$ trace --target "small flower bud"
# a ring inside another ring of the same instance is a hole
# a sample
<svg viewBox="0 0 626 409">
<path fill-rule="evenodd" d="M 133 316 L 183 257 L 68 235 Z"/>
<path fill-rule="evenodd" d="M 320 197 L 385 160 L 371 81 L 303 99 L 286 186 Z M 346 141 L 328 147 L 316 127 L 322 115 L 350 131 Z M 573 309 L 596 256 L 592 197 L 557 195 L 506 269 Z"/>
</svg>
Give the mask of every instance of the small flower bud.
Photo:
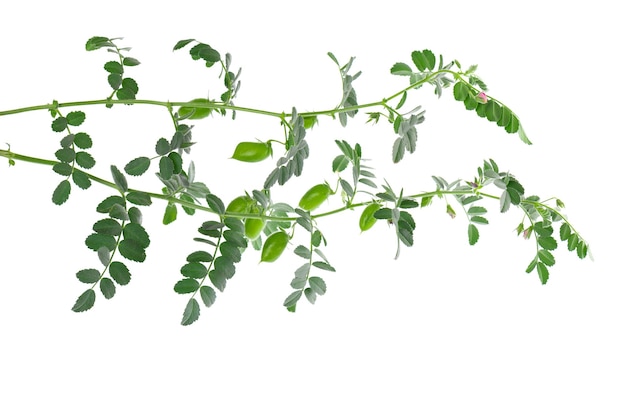
<svg viewBox="0 0 626 409">
<path fill-rule="evenodd" d="M 483 92 L 479 92 L 475 97 L 476 101 L 482 104 L 486 104 L 488 100 L 487 97 L 487 95 Z"/>
</svg>

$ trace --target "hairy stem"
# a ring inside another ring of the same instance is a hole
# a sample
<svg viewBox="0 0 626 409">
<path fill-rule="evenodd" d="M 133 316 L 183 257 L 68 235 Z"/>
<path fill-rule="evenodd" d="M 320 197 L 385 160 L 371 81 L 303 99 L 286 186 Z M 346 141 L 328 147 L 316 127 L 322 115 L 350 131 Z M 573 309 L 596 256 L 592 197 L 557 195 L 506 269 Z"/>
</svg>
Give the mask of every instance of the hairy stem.
<svg viewBox="0 0 626 409">
<path fill-rule="evenodd" d="M 457 196 L 471 193 L 492 199 L 499 200 L 499 196 L 489 194 L 473 189 L 466 190 L 438 190 L 409 195 L 404 197 L 415 199 L 427 197 L 433 197 L 441 195 L 448 196 Z M 134 189 L 128 189 L 128 193 L 135 192 L 146 194 L 152 198 L 174 203 L 193 209 L 210 213 L 216 213 L 208 207 L 182 200 L 172 196 L 159 193 L 143 191 Z M 49 166 L 51 167 L 61 162 L 19 154 L 11 151 L 0 149 L 0 157 L 25 162 Z M 298 217 L 285 217 L 264 215 L 256 213 L 227 213 L 223 216 L 228 217 L 251 218 L 259 218 L 268 221 L 287 221 L 291 222 L 295 221 Z M 314 215 L 310 215 L 312 219 L 317 219 L 340 213 L 346 210 L 368 205 L 373 202 L 369 201 L 357 203 L 350 203 L 336 209 Z M 113 189 L 118 190 L 117 184 L 89 173 L 82 171 L 86 176 L 93 181 Z"/>
<path fill-rule="evenodd" d="M 41 110 L 49 110 L 64 107 L 70 107 L 111 104 L 116 105 L 123 104 L 152 105 L 166 107 L 169 111 L 173 107 L 180 107 L 203 108 L 221 109 L 244 112 L 280 118 L 290 117 L 291 115 L 284 112 L 276 112 L 263 110 L 252 108 L 226 104 L 221 102 L 175 102 L 139 99 L 127 100 L 99 99 L 97 100 L 79 101 L 30 106 L 6 111 L 0 111 L 0 116 L 6 116 L 25 112 Z M 411 84 L 403 89 L 380 101 L 367 103 L 345 108 L 336 108 L 325 110 L 301 113 L 303 117 L 309 116 L 330 115 L 378 106 L 385 106 L 387 102 L 401 96 L 404 92 L 428 82 L 430 80 L 439 74 L 444 73 L 449 73 L 459 79 L 459 73 L 448 70 L 439 70 L 427 76 L 421 80 Z"/>
</svg>

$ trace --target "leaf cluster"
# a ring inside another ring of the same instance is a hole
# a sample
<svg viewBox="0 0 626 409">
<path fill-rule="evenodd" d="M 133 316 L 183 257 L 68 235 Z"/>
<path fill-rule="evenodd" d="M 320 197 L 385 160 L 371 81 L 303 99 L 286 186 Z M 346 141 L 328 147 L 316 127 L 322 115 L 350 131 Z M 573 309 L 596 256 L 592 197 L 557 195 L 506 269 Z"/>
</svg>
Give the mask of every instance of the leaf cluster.
<svg viewBox="0 0 626 409">
<path fill-rule="evenodd" d="M 523 142 L 530 144 L 530 142 L 521 126 L 519 119 L 509 108 L 493 98 L 489 98 L 484 92 L 479 92 L 475 87 L 468 83 L 463 81 L 458 81 L 454 86 L 453 91 L 455 100 L 463 102 L 467 110 L 473 110 L 478 116 L 496 124 L 500 127 L 504 128 L 508 133 L 517 133 Z M 478 95 L 482 93 L 487 100 L 485 103 Z"/>
<path fill-rule="evenodd" d="M 238 218 L 226 217 L 221 221 L 208 221 L 203 223 L 197 231 L 204 237 L 195 238 L 194 240 L 208 245 L 212 251 L 198 250 L 191 253 L 186 258 L 187 263 L 181 267 L 180 272 L 185 278 L 178 281 L 174 286 L 174 291 L 180 294 L 192 294 L 183 313 L 182 324 L 188 325 L 196 321 L 200 315 L 200 307 L 195 295 L 199 294 L 205 307 L 210 307 L 215 301 L 217 296 L 215 290 L 223 292 L 229 279 L 233 278 L 235 271 L 235 264 L 241 260 L 242 253 L 247 246 L 247 241 L 244 235 L 244 225 Z M 215 196 L 207 195 L 207 202 L 211 208 L 223 214 L 225 209 L 221 200 Z M 207 284 L 207 278 L 212 285 Z"/>
<path fill-rule="evenodd" d="M 277 160 L 276 166 L 267 177 L 264 183 L 264 189 L 269 189 L 277 182 L 282 186 L 293 176 L 299 177 L 302 174 L 305 160 L 309 155 L 309 147 L 308 143 L 305 139 L 306 133 L 303 117 L 298 114 L 295 108 L 293 108 L 290 123 L 282 122 L 288 131 L 286 136 L 285 147 L 286 151 L 284 155 Z"/>
<path fill-rule="evenodd" d="M 358 106 L 356 92 L 352 83 L 361 75 L 360 71 L 355 74 L 348 74 L 356 57 L 351 57 L 347 63 L 343 65 L 340 64 L 335 56 L 332 52 L 328 52 L 328 56 L 334 61 L 338 68 L 340 73 L 342 84 L 342 97 L 340 102 L 337 106 L 337 110 L 343 108 L 338 114 L 339 119 L 342 126 L 346 126 L 348 117 L 354 117 L 359 110 L 355 108 L 349 109 Z"/>
<path fill-rule="evenodd" d="M 200 226 L 194 241 L 205 246 L 188 254 L 174 288 L 176 293 L 190 296 L 183 313 L 182 324 L 187 325 L 199 320 L 201 300 L 206 307 L 213 305 L 219 292 L 224 291 L 247 247 L 261 252 L 261 262 L 276 262 L 304 229 L 305 242 L 297 245 L 293 252 L 306 261 L 295 269 L 291 285 L 292 290 L 282 304 L 293 313 L 303 294 L 312 305 L 327 291 L 326 282 L 315 271 L 336 271 L 320 248 L 328 243 L 318 227 L 317 219 L 363 206 L 359 224 L 361 232 L 369 231 L 378 220 L 385 220 L 394 233 L 397 245 L 396 258 L 400 255 L 401 246 L 412 247 L 417 225 L 411 209 L 429 206 L 435 197 L 445 200 L 447 214 L 454 219 L 458 211 L 447 199 L 452 196 L 465 214 L 468 224 L 467 235 L 470 246 L 480 241 L 479 226 L 488 225 L 486 198 L 496 200 L 502 213 L 516 207 L 525 215 L 515 231 L 526 239 L 535 238 L 536 252 L 526 271 L 537 271 L 541 282 L 545 285 L 554 262 L 559 239 L 582 259 L 589 254 L 589 246 L 564 216 L 559 199 L 540 200 L 538 196 L 527 196 L 526 190 L 513 174 L 501 170 L 493 159 L 485 160 L 471 181 L 458 179 L 450 183 L 441 176 L 433 176 L 436 190 L 410 195 L 378 181 L 372 167 L 365 165 L 361 143 L 351 144 L 344 140 L 334 140 L 340 152 L 332 158 L 331 169 L 337 180 L 335 188 L 325 181 L 308 189 L 296 206 L 271 200 L 271 188 L 301 175 L 310 152 L 305 133 L 317 123 L 318 115 L 337 117 L 343 127 L 363 107 L 379 107 L 381 111 L 368 113 L 370 123 L 385 117 L 396 135 L 392 148 L 392 160 L 395 164 L 417 149 L 417 126 L 425 120 L 420 104 L 408 112 L 398 112 L 407 102 L 409 93 L 427 83 L 432 85 L 437 96 L 454 83 L 453 96 L 470 110 L 512 133 L 517 132 L 524 142 L 529 143 L 516 115 L 505 105 L 485 93 L 487 86 L 476 74 L 476 65 L 464 71 L 456 60 L 444 66 L 443 58 L 426 49 L 411 53 L 411 65 L 399 62 L 392 66 L 390 74 L 409 78 L 409 86 L 378 102 L 359 105 L 353 83 L 362 73 L 350 74 L 355 57 L 342 66 L 332 53 L 327 53 L 338 67 L 342 83 L 341 101 L 334 109 L 299 114 L 294 107 L 289 115 L 235 106 L 233 100 L 240 88 L 240 68 L 236 73 L 231 70 L 232 57 L 227 53 L 223 55 L 207 44 L 191 39 L 178 41 L 173 51 L 188 47 L 193 61 L 202 61 L 206 67 L 221 66 L 220 76 L 226 89 L 217 100 L 201 97 L 185 103 L 136 100 L 137 83 L 126 75 L 126 68 L 138 65 L 139 61 L 126 55 L 130 48 L 119 48 L 115 43 L 119 38 L 93 37 L 85 44 L 88 51 L 105 49 L 118 57 L 104 64 L 113 93 L 106 100 L 60 104 L 56 101 L 44 107 L 53 115 L 52 130 L 63 134 L 55 161 L 29 157 L 6 150 L 0 152 L 13 165 L 16 159 L 49 165 L 64 178 L 54 191 L 52 201 L 59 205 L 68 201 L 72 183 L 85 190 L 95 181 L 114 189 L 118 192 L 102 200 L 95 210 L 104 216 L 94 223 L 84 245 L 97 254 L 101 267 L 80 269 L 76 274 L 78 280 L 91 286 L 79 296 L 73 307 L 76 312 L 88 311 L 95 304 L 97 284 L 105 299 L 113 298 L 119 286 L 127 285 L 132 280 L 127 261 L 144 262 L 151 239 L 142 223 L 142 214 L 137 206 L 150 206 L 155 198 L 165 202 L 163 224 L 175 222 L 180 206 L 189 216 L 200 210 L 214 215 Z M 260 189 L 235 197 L 228 205 L 203 182 L 197 181 L 194 162 L 183 163 L 193 146 L 192 127 L 187 121 L 205 119 L 215 111 L 222 115 L 240 110 L 280 118 L 285 141 L 275 140 L 238 143 L 232 158 L 244 162 L 259 162 L 273 155 L 272 143 L 284 146 L 284 152 Z M 158 137 L 153 151 L 127 161 L 121 172 L 115 165 L 109 166 L 113 183 L 87 173 L 96 163 L 87 150 L 92 147 L 91 136 L 73 129 L 83 124 L 86 113 L 76 110 L 63 116 L 58 107 L 98 103 L 111 108 L 114 97 L 128 104 L 150 104 L 166 107 L 174 127 L 172 137 Z M 136 178 L 146 175 L 152 167 L 162 186 L 160 194 L 130 188 L 127 175 Z M 340 190 L 340 207 L 323 213 L 311 214 Z M 358 194 L 367 196 L 367 201 L 357 202 Z M 42 108 L 31 107 L 9 113 Z M 459 72 L 450 71 L 455 63 Z"/>
<path fill-rule="evenodd" d="M 220 52 L 216 50 L 209 45 L 198 41 L 194 39 L 185 39 L 177 42 L 173 49 L 175 51 L 185 48 L 189 44 L 196 43 L 189 50 L 189 54 L 193 60 L 200 60 L 204 62 L 206 67 L 210 68 L 219 62 L 222 69 L 220 73 L 220 79 L 223 74 L 223 82 L 226 89 L 220 96 L 221 102 L 226 106 L 233 106 L 233 102 L 240 88 L 241 84 L 240 78 L 241 72 L 241 68 L 239 68 L 236 74 L 231 70 L 232 60 L 232 55 L 227 52 L 222 60 Z M 226 108 L 220 108 L 219 111 L 222 115 L 226 115 Z M 232 120 L 236 117 L 236 111 L 232 110 Z"/>
<path fill-rule="evenodd" d="M 527 227 L 523 220 L 517 227 L 517 233 L 527 239 L 534 235 L 536 242 L 536 254 L 526 269 L 527 274 L 536 270 L 542 284 L 546 284 L 549 278 L 549 268 L 555 264 L 555 258 L 553 251 L 557 249 L 558 242 L 555 236 L 558 229 L 558 238 L 567 245 L 567 249 L 572 252 L 576 252 L 580 259 L 586 258 L 589 253 L 589 247 L 585 240 L 576 232 L 568 221 L 564 219 L 558 210 L 549 206 L 537 196 L 528 196 L 521 204 L 529 223 Z M 556 199 L 557 208 L 562 208 L 563 204 L 560 200 Z"/>
<path fill-rule="evenodd" d="M 298 302 L 304 293 L 307 300 L 312 304 L 316 303 L 317 297 L 325 294 L 327 289 L 325 281 L 320 276 L 311 276 L 312 267 L 326 271 L 337 271 L 330 263 L 320 248 L 322 243 L 326 246 L 326 241 L 320 230 L 315 225 L 311 218 L 310 213 L 295 209 L 299 216 L 295 222 L 310 233 L 310 240 L 307 246 L 299 245 L 294 249 L 294 253 L 298 256 L 306 259 L 306 262 L 296 269 L 290 285 L 294 291 L 289 294 L 283 303 L 287 310 L 294 313 Z"/>
<path fill-rule="evenodd" d="M 61 205 L 67 201 L 71 192 L 71 187 L 70 178 L 75 185 L 82 189 L 88 189 L 91 185 L 91 181 L 89 177 L 82 169 L 91 169 L 96 163 L 92 155 L 85 150 L 92 148 L 92 140 L 88 133 L 82 132 L 73 133 L 71 128 L 80 126 L 84 121 L 86 117 L 85 113 L 81 111 L 73 111 L 64 116 L 62 116 L 57 108 L 50 110 L 53 117 L 51 127 L 54 132 L 63 133 L 68 133 L 60 141 L 61 148 L 55 152 L 55 156 L 59 162 L 55 163 L 52 168 L 54 172 L 66 178 L 59 183 L 54 191 L 52 197 L 52 201 L 57 205 Z"/>
<path fill-rule="evenodd" d="M 409 212 L 403 209 L 419 208 L 419 203 L 413 199 L 403 197 L 403 190 L 398 194 L 394 193 L 393 189 L 387 183 L 383 185 L 384 191 L 376 194 L 377 197 L 388 203 L 387 205 L 379 209 L 373 214 L 374 218 L 387 221 L 389 225 L 394 226 L 397 239 L 397 248 L 395 258 L 397 259 L 400 254 L 400 242 L 410 248 L 413 244 L 413 237 L 416 226 L 415 220 Z"/>
<path fill-rule="evenodd" d="M 124 196 L 113 195 L 106 198 L 97 205 L 96 212 L 108 215 L 94 223 L 92 228 L 93 232 L 85 239 L 85 245 L 90 249 L 96 252 L 99 260 L 103 267 L 99 269 L 94 268 L 82 269 L 76 275 L 79 281 L 92 286 L 79 296 L 72 309 L 76 312 L 83 312 L 92 308 L 96 299 L 95 286 L 99 284 L 100 291 L 106 299 L 112 298 L 116 292 L 116 284 L 122 286 L 127 285 L 132 278 L 129 269 L 125 263 L 120 261 L 114 261 L 114 257 L 117 252 L 127 260 L 143 263 L 146 258 L 146 250 L 150 244 L 150 238 L 142 223 L 142 212 L 136 207 L 128 207 L 128 203 Z"/>
<path fill-rule="evenodd" d="M 378 185 L 373 181 L 376 177 L 369 166 L 362 164 L 362 150 L 360 144 L 356 143 L 354 149 L 346 140 L 334 140 L 342 153 L 334 158 L 332 164 L 332 171 L 335 173 L 342 173 L 350 164 L 352 169 L 352 183 L 339 176 L 339 183 L 343 192 L 344 201 L 348 206 L 352 204 L 360 184 L 371 188 L 376 189 Z"/>
<path fill-rule="evenodd" d="M 448 77 L 446 71 L 452 67 L 452 62 L 444 66 L 443 61 L 443 56 L 439 55 L 439 63 L 436 72 L 434 72 L 437 64 L 437 59 L 434 53 L 430 49 L 426 49 L 419 51 L 413 51 L 411 54 L 411 60 L 418 71 L 413 71 L 410 65 L 405 63 L 399 62 L 393 65 L 390 70 L 391 74 L 402 76 L 408 76 L 411 85 L 415 89 L 420 88 L 425 81 L 435 87 L 435 93 L 438 97 L 442 97 L 443 89 L 451 85 L 455 81 Z"/>
<path fill-rule="evenodd" d="M 93 51 L 103 48 L 117 56 L 117 60 L 113 60 L 109 61 L 104 64 L 104 69 L 108 74 L 107 81 L 112 89 L 112 93 L 107 99 L 112 99 L 114 95 L 118 100 L 135 100 L 139 89 L 137 82 L 132 78 L 125 75 L 125 68 L 139 65 L 141 63 L 136 58 L 125 56 L 124 53 L 130 51 L 131 47 L 118 47 L 114 42 L 124 38 L 109 38 L 100 36 L 96 36 L 89 39 L 86 44 L 86 51 Z M 111 102 L 106 106 L 112 107 Z"/>
</svg>

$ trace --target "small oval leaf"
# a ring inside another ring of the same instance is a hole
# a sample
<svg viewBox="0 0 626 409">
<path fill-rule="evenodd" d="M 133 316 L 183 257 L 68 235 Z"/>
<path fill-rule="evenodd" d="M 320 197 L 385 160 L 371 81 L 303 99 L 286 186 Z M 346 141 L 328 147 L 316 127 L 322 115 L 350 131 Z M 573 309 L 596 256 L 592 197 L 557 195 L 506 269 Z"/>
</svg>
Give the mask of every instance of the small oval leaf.
<svg viewBox="0 0 626 409">
<path fill-rule="evenodd" d="M 53 204 L 60 205 L 64 203 L 68 200 L 71 190 L 71 183 L 67 180 L 62 180 L 59 184 L 53 193 L 52 198 Z"/>
<path fill-rule="evenodd" d="M 124 168 L 126 173 L 132 176 L 138 176 L 144 174 L 149 168 L 151 163 L 149 157 L 139 157 L 130 161 Z"/>
<path fill-rule="evenodd" d="M 89 289 L 80 295 L 72 308 L 72 311 L 77 312 L 83 312 L 88 310 L 92 308 L 95 302 L 95 292 L 93 289 Z"/>
</svg>

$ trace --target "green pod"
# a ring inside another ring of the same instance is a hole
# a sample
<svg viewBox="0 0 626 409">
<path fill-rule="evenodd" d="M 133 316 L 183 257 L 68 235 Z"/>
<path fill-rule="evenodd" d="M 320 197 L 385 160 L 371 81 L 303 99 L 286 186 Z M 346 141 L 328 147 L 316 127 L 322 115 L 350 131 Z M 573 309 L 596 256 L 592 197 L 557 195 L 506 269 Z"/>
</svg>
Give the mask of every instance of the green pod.
<svg viewBox="0 0 626 409">
<path fill-rule="evenodd" d="M 261 262 L 273 262 L 279 258 L 285 249 L 289 241 L 289 236 L 286 232 L 282 231 L 278 231 L 268 236 L 262 248 Z"/>
<path fill-rule="evenodd" d="M 382 206 L 378 203 L 372 203 L 366 207 L 363 211 L 360 217 L 359 221 L 359 225 L 361 232 L 366 231 L 373 227 L 377 220 L 374 215 Z"/>
<path fill-rule="evenodd" d="M 187 119 L 196 120 L 205 118 L 209 116 L 212 112 L 212 108 L 204 108 L 184 107 L 184 106 L 179 108 L 178 113 L 179 117 Z M 196 98 L 188 102 L 193 103 L 208 103 L 210 100 L 203 98 Z"/>
<path fill-rule="evenodd" d="M 307 129 L 311 129 L 317 122 L 317 116 L 307 116 L 305 117 L 304 118 L 304 128 Z"/>
<path fill-rule="evenodd" d="M 257 238 L 261 233 L 265 225 L 265 221 L 261 219 L 253 218 L 247 218 L 244 224 L 244 228 L 245 236 L 249 239 L 253 240 Z"/>
<path fill-rule="evenodd" d="M 226 211 L 230 213 L 248 213 L 253 202 L 253 199 L 248 196 L 239 196 L 232 200 L 227 206 Z"/>
<path fill-rule="evenodd" d="M 312 211 L 318 207 L 329 197 L 332 192 L 331 188 L 325 183 L 323 184 L 319 184 L 314 186 L 305 193 L 302 197 L 299 202 L 299 207 L 306 211 Z"/>
<path fill-rule="evenodd" d="M 270 156 L 272 151 L 270 142 L 265 143 L 261 142 L 240 142 L 236 147 L 234 152 L 231 158 L 244 162 L 258 162 L 263 160 Z"/>
</svg>

